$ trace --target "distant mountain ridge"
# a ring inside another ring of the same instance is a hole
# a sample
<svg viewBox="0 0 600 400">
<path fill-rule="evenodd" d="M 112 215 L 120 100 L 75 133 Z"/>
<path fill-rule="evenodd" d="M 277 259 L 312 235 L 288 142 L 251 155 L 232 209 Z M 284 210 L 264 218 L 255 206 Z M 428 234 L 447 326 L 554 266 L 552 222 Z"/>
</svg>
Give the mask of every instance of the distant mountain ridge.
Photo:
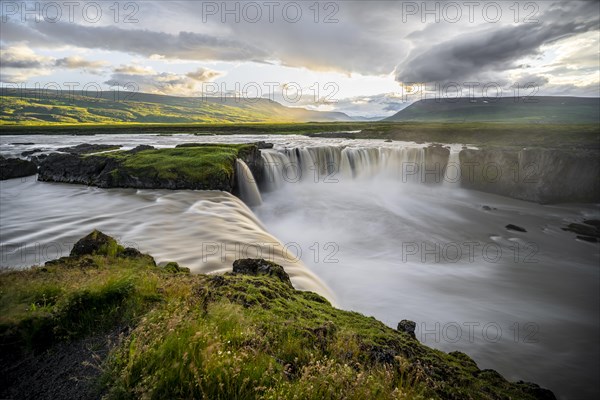
<svg viewBox="0 0 600 400">
<path fill-rule="evenodd" d="M 87 95 L 81 91 L 65 92 L 52 91 L 20 90 L 3 88 L 0 97 L 0 124 L 34 124 L 89 123 L 101 124 L 106 123 L 208 123 L 279 122 L 318 122 L 353 121 L 351 117 L 341 112 L 323 112 L 285 106 L 269 99 L 239 99 L 228 97 L 180 97 L 154 94 L 107 91 Z"/>
<path fill-rule="evenodd" d="M 525 100 L 524 98 L 504 97 L 491 99 L 487 98 L 460 98 L 455 100 L 447 99 L 431 99 L 421 100 L 414 103 L 384 120 L 397 122 L 404 121 L 429 122 L 487 122 L 550 123 L 600 123 L 600 98 L 537 96 Z"/>
</svg>

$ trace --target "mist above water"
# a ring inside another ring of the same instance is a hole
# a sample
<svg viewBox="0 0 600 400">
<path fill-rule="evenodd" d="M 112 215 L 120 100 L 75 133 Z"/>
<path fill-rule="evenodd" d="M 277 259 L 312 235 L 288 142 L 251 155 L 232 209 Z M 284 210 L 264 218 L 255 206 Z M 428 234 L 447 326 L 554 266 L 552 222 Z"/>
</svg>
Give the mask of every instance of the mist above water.
<svg viewBox="0 0 600 400">
<path fill-rule="evenodd" d="M 511 380 L 529 380 L 550 388 L 564 399 L 593 398 L 598 394 L 599 320 L 599 250 L 598 245 L 576 240 L 575 235 L 560 229 L 570 222 L 599 217 L 600 209 L 595 205 L 545 206 L 485 193 L 460 189 L 457 177 L 458 153 L 453 145 L 438 184 L 423 184 L 423 176 L 408 167 L 423 166 L 427 162 L 423 147 L 394 148 L 384 147 L 335 147 L 314 145 L 280 146 L 263 154 L 272 171 L 267 175 L 270 192 L 263 194 L 263 205 L 255 210 L 268 229 L 283 241 L 296 240 L 305 251 L 302 260 L 332 288 L 342 307 L 374 316 L 394 327 L 402 318 L 417 321 L 417 338 L 429 345 L 446 351 L 461 350 L 475 358 L 481 368 L 495 368 Z M 507 223 L 523 226 L 527 233 L 506 230 Z"/>
</svg>

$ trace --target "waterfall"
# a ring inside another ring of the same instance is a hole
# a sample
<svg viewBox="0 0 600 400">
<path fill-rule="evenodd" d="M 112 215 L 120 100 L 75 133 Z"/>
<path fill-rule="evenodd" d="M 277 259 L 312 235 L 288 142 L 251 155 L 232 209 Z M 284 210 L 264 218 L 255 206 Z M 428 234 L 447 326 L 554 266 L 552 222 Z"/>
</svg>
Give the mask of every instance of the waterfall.
<svg viewBox="0 0 600 400">
<path fill-rule="evenodd" d="M 262 201 L 261 195 L 253 175 L 250 169 L 244 161 L 240 159 L 236 159 L 236 175 L 237 185 L 241 199 L 250 207 L 261 205 Z"/>
<path fill-rule="evenodd" d="M 462 174 L 459 157 L 459 152 L 455 149 L 451 149 L 448 159 L 448 162 L 445 169 L 443 178 L 443 186 L 451 188 L 454 187 L 460 187 Z"/>
<path fill-rule="evenodd" d="M 456 174 L 459 169 L 458 153 L 451 153 L 452 159 L 448 160 L 448 149 L 440 147 L 361 147 L 339 146 L 307 146 L 301 147 L 266 149 L 261 151 L 265 168 L 265 178 L 264 189 L 268 191 L 276 190 L 286 183 L 307 182 L 336 182 L 340 180 L 355 179 L 368 179 L 378 177 L 383 177 L 397 180 L 403 183 L 440 183 L 448 181 L 457 182 Z M 449 180 L 444 176 L 447 171 Z M 452 165 L 448 166 L 449 160 Z"/>
</svg>

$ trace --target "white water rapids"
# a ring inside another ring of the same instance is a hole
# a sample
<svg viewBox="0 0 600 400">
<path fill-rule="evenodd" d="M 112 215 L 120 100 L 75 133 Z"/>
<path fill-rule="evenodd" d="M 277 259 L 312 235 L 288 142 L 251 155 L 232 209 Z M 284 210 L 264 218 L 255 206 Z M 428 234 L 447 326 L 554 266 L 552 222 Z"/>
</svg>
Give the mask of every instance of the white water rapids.
<svg viewBox="0 0 600 400">
<path fill-rule="evenodd" d="M 313 290 L 335 299 L 339 307 L 374 316 L 393 327 L 403 318 L 417 321 L 417 337 L 426 344 L 446 351 L 461 350 L 473 357 L 481 368 L 494 368 L 510 380 L 529 380 L 551 389 L 562 399 L 595 398 L 600 392 L 598 385 L 600 277 L 598 245 L 577 240 L 574 234 L 560 229 L 570 222 L 600 218 L 599 205 L 540 205 L 460 188 L 453 167 L 439 168 L 445 178 L 437 184 L 423 184 L 425 168 L 415 171 L 414 166 L 426 163 L 423 145 L 364 140 L 311 139 L 299 136 L 208 136 L 101 135 L 88 137 L 54 136 L 0 137 L 0 153 L 6 156 L 37 147 L 50 149 L 83 143 L 115 143 L 133 147 L 143 143 L 163 147 L 186 142 L 250 142 L 262 140 L 276 144 L 274 149 L 262 151 L 270 167 L 265 169 L 267 184 L 260 204 L 251 210 L 235 197 L 218 192 L 173 191 L 87 188 L 82 186 L 36 182 L 33 177 L 0 182 L 0 237 L 2 264 L 22 267 L 67 254 L 73 242 L 96 228 L 153 255 L 159 261 L 176 261 L 199 272 L 225 271 L 238 256 L 258 257 L 257 242 L 262 255 L 271 255 L 285 267 L 296 287 Z M 459 146 L 453 146 L 447 163 L 456 165 Z M 526 233 L 507 231 L 507 223 L 526 227 Z M 32 141 L 35 145 L 9 144 Z"/>
</svg>

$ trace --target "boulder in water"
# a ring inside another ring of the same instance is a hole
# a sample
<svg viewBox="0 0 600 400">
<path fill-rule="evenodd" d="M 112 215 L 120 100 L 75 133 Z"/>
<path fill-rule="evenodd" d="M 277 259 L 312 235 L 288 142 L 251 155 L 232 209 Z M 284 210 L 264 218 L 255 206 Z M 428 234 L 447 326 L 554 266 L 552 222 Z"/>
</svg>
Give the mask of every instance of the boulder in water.
<svg viewBox="0 0 600 400">
<path fill-rule="evenodd" d="M 0 155 L 0 180 L 12 179 L 17 178 L 33 175 L 37 174 L 37 167 L 34 163 L 29 161 L 16 158 L 5 158 Z"/>
<path fill-rule="evenodd" d="M 570 223 L 566 228 L 562 228 L 563 230 L 575 233 L 577 234 L 576 238 L 584 241 L 593 243 L 600 242 L 600 220 L 584 220 L 583 224 L 579 223 Z"/>
<path fill-rule="evenodd" d="M 520 232 L 526 232 L 528 231 L 524 228 L 513 224 L 509 224 L 504 227 L 508 230 Z"/>
</svg>

